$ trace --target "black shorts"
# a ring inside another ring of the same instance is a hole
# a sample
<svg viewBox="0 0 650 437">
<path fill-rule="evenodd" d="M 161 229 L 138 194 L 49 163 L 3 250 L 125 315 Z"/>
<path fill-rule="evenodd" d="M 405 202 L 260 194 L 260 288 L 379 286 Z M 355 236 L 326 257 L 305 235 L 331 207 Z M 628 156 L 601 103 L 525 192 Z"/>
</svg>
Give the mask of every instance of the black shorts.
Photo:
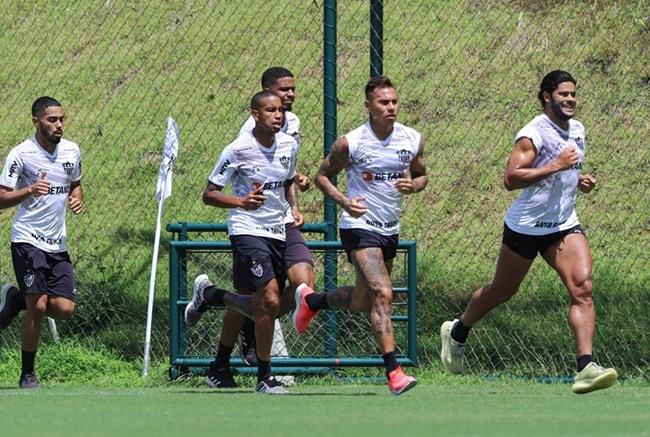
<svg viewBox="0 0 650 437">
<path fill-rule="evenodd" d="M 50 253 L 42 250 L 28 243 L 15 243 L 11 242 L 11 250 L 14 269 L 19 289 L 27 294 L 36 294 L 63 297 L 76 303 L 75 275 L 70 258 L 67 252 Z"/>
<path fill-rule="evenodd" d="M 358 249 L 372 247 L 381 248 L 384 260 L 387 261 L 396 257 L 397 247 L 399 240 L 399 234 L 385 236 L 375 232 L 359 229 L 344 229 L 340 228 L 339 232 L 341 243 L 348 257 L 348 261 L 352 262 L 351 257 L 351 251 Z"/>
<path fill-rule="evenodd" d="M 584 234 L 584 230 L 578 225 L 566 230 L 544 235 L 530 235 L 518 233 L 514 231 L 504 224 L 503 240 L 502 241 L 507 247 L 527 259 L 535 259 L 538 253 L 543 256 L 544 253 L 548 248 L 562 240 L 565 236 L 573 233 Z"/>
<path fill-rule="evenodd" d="M 283 265 L 285 242 L 277 239 L 247 235 L 235 235 L 230 237 L 233 253 L 233 285 L 235 289 L 249 289 L 251 292 L 276 277 L 281 291 L 284 287 L 285 277 Z"/>
<path fill-rule="evenodd" d="M 307 246 L 304 238 L 298 227 L 297 229 L 293 223 L 287 223 L 285 226 L 285 238 L 284 269 L 286 271 L 292 266 L 299 263 L 307 263 L 313 266 L 313 258 L 310 251 Z"/>
</svg>

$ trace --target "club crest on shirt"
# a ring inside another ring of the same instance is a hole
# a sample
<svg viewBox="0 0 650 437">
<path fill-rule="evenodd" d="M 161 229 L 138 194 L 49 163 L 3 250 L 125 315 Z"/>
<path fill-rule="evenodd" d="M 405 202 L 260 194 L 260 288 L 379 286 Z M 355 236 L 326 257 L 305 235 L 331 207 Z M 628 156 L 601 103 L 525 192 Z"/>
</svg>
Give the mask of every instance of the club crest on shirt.
<svg viewBox="0 0 650 437">
<path fill-rule="evenodd" d="M 71 177 L 74 169 L 74 164 L 69 162 L 61 163 L 64 170 L 69 177 Z"/>
<path fill-rule="evenodd" d="M 578 148 L 582 151 L 584 151 L 584 139 L 580 137 L 577 137 L 575 141 Z"/>
<path fill-rule="evenodd" d="M 291 161 L 291 158 L 287 156 L 281 156 L 279 160 L 282 165 L 285 169 L 288 169 L 290 165 Z"/>
<path fill-rule="evenodd" d="M 409 164 L 411 161 L 411 152 L 405 149 L 401 149 L 396 152 L 400 163 L 405 164 Z"/>
<path fill-rule="evenodd" d="M 254 264 L 250 269 L 253 274 L 254 275 L 259 278 L 262 277 L 263 273 L 263 266 L 260 264 Z"/>
<path fill-rule="evenodd" d="M 35 277 L 35 276 L 32 272 L 28 272 L 23 278 L 25 286 L 28 287 L 32 287 L 30 286 L 34 283 Z"/>
</svg>

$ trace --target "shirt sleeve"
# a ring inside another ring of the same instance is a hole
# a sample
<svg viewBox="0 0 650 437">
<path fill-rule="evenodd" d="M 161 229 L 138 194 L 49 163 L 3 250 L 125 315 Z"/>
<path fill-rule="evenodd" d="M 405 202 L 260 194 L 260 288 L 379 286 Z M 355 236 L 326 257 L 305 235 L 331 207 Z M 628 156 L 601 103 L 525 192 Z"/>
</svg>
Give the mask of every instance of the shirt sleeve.
<svg viewBox="0 0 650 437">
<path fill-rule="evenodd" d="M 232 178 L 237 169 L 237 161 L 230 147 L 226 147 L 222 152 L 213 170 L 208 179 L 210 183 L 220 187 L 225 187 Z"/>
<path fill-rule="evenodd" d="M 531 126 L 526 126 L 520 130 L 516 136 L 515 143 L 521 138 L 529 138 L 535 147 L 538 152 L 542 145 L 542 139 L 540 134 L 538 130 Z"/>
<path fill-rule="evenodd" d="M 0 176 L 0 185 L 8 188 L 15 189 L 18 184 L 18 181 L 22 173 L 23 169 L 23 164 L 22 160 L 20 156 L 14 148 L 9 154 L 4 164 L 3 170 Z"/>
</svg>

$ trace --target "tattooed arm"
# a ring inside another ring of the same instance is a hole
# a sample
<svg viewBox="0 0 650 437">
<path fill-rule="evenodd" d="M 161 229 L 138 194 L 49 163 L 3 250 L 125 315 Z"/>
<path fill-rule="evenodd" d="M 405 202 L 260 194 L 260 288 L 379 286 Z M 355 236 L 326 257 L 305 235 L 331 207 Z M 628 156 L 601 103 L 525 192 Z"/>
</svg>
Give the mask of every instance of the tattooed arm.
<svg viewBox="0 0 650 437">
<path fill-rule="evenodd" d="M 366 198 L 360 196 L 350 199 L 340 191 L 332 181 L 339 173 L 349 165 L 349 148 L 347 138 L 341 137 L 333 143 L 330 153 L 324 160 L 315 177 L 315 184 L 323 193 L 331 198 L 353 217 L 359 217 L 367 212 L 368 207 L 360 203 Z"/>
</svg>

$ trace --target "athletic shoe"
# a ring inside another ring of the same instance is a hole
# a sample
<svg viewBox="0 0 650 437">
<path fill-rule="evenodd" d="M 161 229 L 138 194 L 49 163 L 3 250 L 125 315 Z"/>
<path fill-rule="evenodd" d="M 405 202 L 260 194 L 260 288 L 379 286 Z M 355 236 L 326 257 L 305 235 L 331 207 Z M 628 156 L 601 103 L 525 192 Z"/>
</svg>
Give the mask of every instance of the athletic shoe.
<svg viewBox="0 0 650 437">
<path fill-rule="evenodd" d="M 578 373 L 574 379 L 574 383 L 572 386 L 572 391 L 577 394 L 583 394 L 602 389 L 608 388 L 615 384 L 618 375 L 615 369 L 611 368 L 606 369 L 591 361 L 582 371 Z"/>
<path fill-rule="evenodd" d="M 295 297 L 296 308 L 293 314 L 293 324 L 299 334 L 305 333 L 307 330 L 311 321 L 318 313 L 318 311 L 312 311 L 309 307 L 305 299 L 307 295 L 314 294 L 314 292 L 310 287 L 303 283 L 296 288 Z"/>
<path fill-rule="evenodd" d="M 218 370 L 216 368 L 214 360 L 210 366 L 205 382 L 210 387 L 219 389 L 224 388 L 237 388 L 238 384 L 234 380 L 229 368 Z"/>
<path fill-rule="evenodd" d="M 458 319 L 451 321 L 445 321 L 440 328 L 440 333 L 442 345 L 440 355 L 443 366 L 449 372 L 453 374 L 461 374 L 463 371 L 463 365 L 462 360 L 465 349 L 465 343 L 460 343 L 454 340 L 451 336 L 451 331 Z"/>
<path fill-rule="evenodd" d="M 246 365 L 252 367 L 257 367 L 258 361 L 257 361 L 254 323 L 249 323 L 247 319 L 244 323 L 237 339 L 240 356 Z"/>
<path fill-rule="evenodd" d="M 417 380 L 413 377 L 404 373 L 400 364 L 396 369 L 389 373 L 388 380 L 388 386 L 391 396 L 397 396 L 409 390 L 417 385 Z"/>
<path fill-rule="evenodd" d="M 12 284 L 5 284 L 0 292 L 0 329 L 4 329 L 8 327 L 13 319 L 21 311 L 14 309 L 12 303 L 13 298 L 20 293 L 19 289 Z"/>
<path fill-rule="evenodd" d="M 19 382 L 19 387 L 22 389 L 36 389 L 40 388 L 40 383 L 36 377 L 34 372 L 21 375 Z"/>
<path fill-rule="evenodd" d="M 255 392 L 260 393 L 280 395 L 290 394 L 283 386 L 273 375 L 271 375 L 256 384 Z"/>
<path fill-rule="evenodd" d="M 214 285 L 209 279 L 207 275 L 203 274 L 195 278 L 192 298 L 185 308 L 184 316 L 185 322 L 188 327 L 196 325 L 201 318 L 205 310 L 201 310 L 201 306 L 205 302 L 203 294 L 205 288 Z"/>
</svg>

